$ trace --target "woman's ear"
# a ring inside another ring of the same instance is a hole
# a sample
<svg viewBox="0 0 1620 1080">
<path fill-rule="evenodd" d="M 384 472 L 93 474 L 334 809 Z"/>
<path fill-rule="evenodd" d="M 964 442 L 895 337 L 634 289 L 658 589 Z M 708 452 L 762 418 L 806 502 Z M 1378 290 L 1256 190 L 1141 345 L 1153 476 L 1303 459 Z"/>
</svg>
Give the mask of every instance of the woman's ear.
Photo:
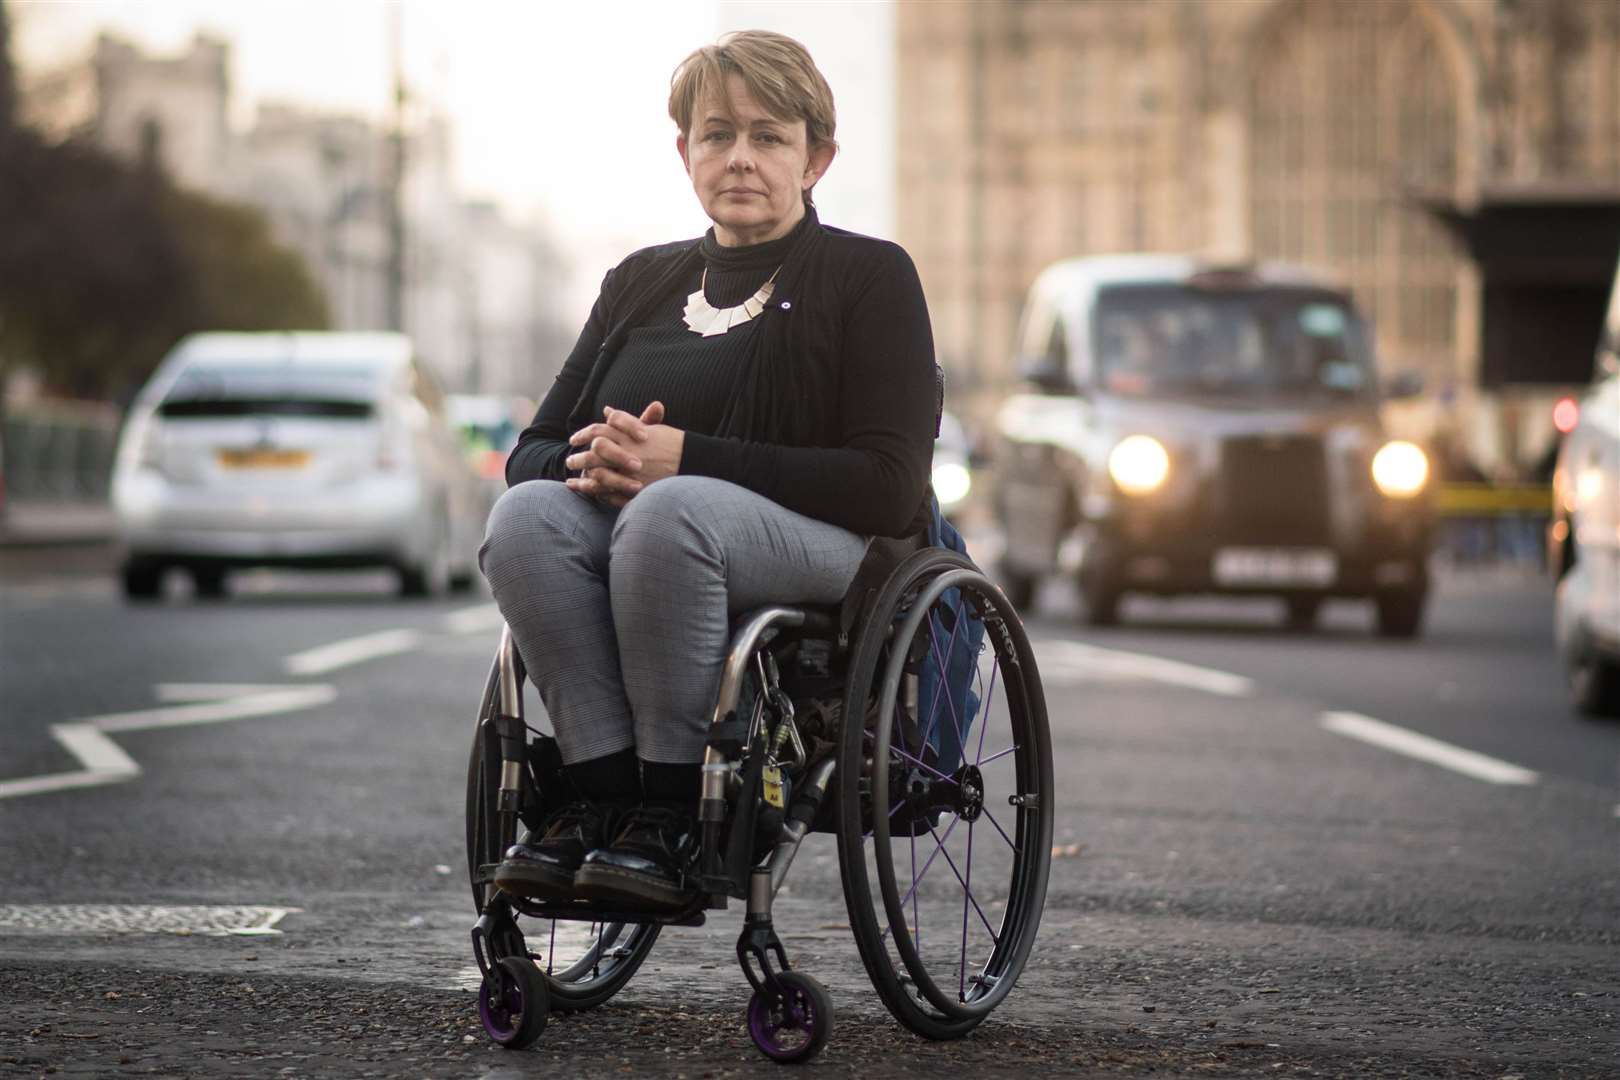
<svg viewBox="0 0 1620 1080">
<path fill-rule="evenodd" d="M 676 141 L 677 150 L 686 171 L 690 174 L 691 170 L 688 152 L 688 145 L 686 137 L 684 133 L 678 133 Z"/>
<path fill-rule="evenodd" d="M 802 189 L 809 189 L 817 183 L 830 166 L 837 152 L 837 144 L 830 140 L 812 145 L 810 150 L 804 175 L 801 184 Z"/>
</svg>

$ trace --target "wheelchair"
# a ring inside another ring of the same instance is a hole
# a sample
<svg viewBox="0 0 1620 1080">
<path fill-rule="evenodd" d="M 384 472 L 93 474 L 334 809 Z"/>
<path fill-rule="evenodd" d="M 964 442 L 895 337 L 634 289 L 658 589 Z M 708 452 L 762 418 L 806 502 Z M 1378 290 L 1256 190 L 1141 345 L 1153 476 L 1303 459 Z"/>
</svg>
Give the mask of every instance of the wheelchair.
<svg viewBox="0 0 1620 1080">
<path fill-rule="evenodd" d="M 1049 878 L 1055 791 L 1045 700 L 1027 635 L 1007 597 L 967 556 L 945 548 L 879 539 L 841 605 L 763 607 L 736 618 L 712 716 L 701 781 L 699 854 L 688 876 L 696 895 L 684 910 L 653 913 L 612 909 L 590 901 L 538 902 L 501 892 L 493 884 L 494 869 L 523 826 L 537 830 L 549 809 L 570 801 L 555 741 L 524 719 L 525 669 L 505 628 L 478 711 L 467 786 L 467 858 L 477 921 L 470 936 L 482 980 L 477 1007 L 487 1036 L 508 1049 L 529 1046 L 541 1036 L 549 1013 L 587 1010 L 606 1002 L 634 976 L 666 926 L 695 926 L 736 899 L 745 907 L 735 953 L 753 992 L 743 1021 L 757 1049 L 777 1063 L 806 1062 L 826 1045 L 834 1017 L 830 997 L 819 981 L 792 967 L 772 922 L 773 903 L 806 834 L 835 833 L 848 924 L 875 992 L 901 1024 L 929 1040 L 958 1039 L 979 1025 L 1011 992 L 1035 942 Z"/>
</svg>

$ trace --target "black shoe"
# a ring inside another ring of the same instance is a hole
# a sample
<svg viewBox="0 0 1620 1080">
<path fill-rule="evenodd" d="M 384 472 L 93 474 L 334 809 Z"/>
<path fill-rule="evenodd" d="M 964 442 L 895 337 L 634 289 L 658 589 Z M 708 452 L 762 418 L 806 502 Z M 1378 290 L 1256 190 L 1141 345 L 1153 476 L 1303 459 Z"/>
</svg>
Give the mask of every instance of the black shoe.
<svg viewBox="0 0 1620 1080">
<path fill-rule="evenodd" d="M 620 821 L 619 832 L 611 844 L 587 854 L 573 880 L 578 894 L 611 905 L 623 905 L 633 910 L 681 908 L 693 900 L 697 891 L 690 882 L 699 843 L 698 823 L 694 814 L 665 807 L 652 806 L 628 810 Z"/>
<path fill-rule="evenodd" d="M 549 900 L 569 900 L 578 898 L 574 881 L 575 874 L 586 856 L 604 845 L 612 833 L 616 816 L 614 807 L 577 801 L 564 807 L 547 820 L 544 831 L 537 838 L 531 834 L 507 850 L 494 875 L 494 883 L 502 890 L 518 896 Z"/>
</svg>

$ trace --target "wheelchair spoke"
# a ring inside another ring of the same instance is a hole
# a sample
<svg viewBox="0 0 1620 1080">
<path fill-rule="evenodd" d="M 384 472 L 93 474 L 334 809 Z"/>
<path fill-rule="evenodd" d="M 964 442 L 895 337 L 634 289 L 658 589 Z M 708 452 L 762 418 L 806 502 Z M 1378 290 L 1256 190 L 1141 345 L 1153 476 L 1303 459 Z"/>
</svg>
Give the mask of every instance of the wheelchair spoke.
<svg viewBox="0 0 1620 1080">
<path fill-rule="evenodd" d="M 973 830 L 974 823 L 969 821 L 967 852 L 965 861 L 967 872 L 964 882 L 961 947 L 959 969 L 959 1000 L 966 1001 L 965 984 L 965 973 L 967 949 L 969 901 L 972 897 L 971 889 Z M 992 933 L 992 940 L 996 936 Z"/>
<path fill-rule="evenodd" d="M 550 975 L 554 974 L 555 959 L 556 953 L 556 933 L 557 921 L 551 919 L 547 960 L 547 974 Z"/>
<path fill-rule="evenodd" d="M 956 780 L 950 776 L 929 765 L 924 761 L 892 745 L 890 746 L 891 752 L 940 779 L 955 784 Z"/>
<path fill-rule="evenodd" d="M 983 810 L 985 815 L 990 821 L 993 826 L 1007 844 L 1009 849 L 1016 853 L 1017 849 L 1013 842 L 1006 833 L 987 806 Z"/>
<path fill-rule="evenodd" d="M 1015 743 L 1014 745 L 987 758 L 980 760 L 976 764 L 980 766 L 987 765 L 1009 754 L 1013 753 L 1019 749 L 1019 745 Z"/>
<path fill-rule="evenodd" d="M 948 839 L 960 818 L 955 817 L 942 839 L 930 826 L 930 832 L 936 843 L 936 851 L 930 854 L 920 872 L 914 873 L 911 887 L 902 898 L 899 906 L 903 908 L 906 903 L 913 901 L 918 888 L 937 856 L 944 851 L 944 841 Z M 891 928 L 886 927 L 882 932 L 881 937 L 886 938 Z M 950 860 L 947 852 L 946 859 Z"/>
<path fill-rule="evenodd" d="M 964 748 L 965 738 L 954 700 L 948 695 L 943 694 L 947 681 L 943 674 L 949 670 L 945 659 L 953 651 L 957 636 L 967 619 L 965 614 L 959 615 L 944 653 L 939 651 L 934 618 L 931 613 L 926 620 L 928 628 L 930 648 L 941 673 L 939 684 L 935 689 L 934 699 L 930 707 L 930 718 L 927 731 L 922 740 L 923 747 L 927 745 L 940 716 L 938 705 L 940 697 L 944 696 L 956 738 L 956 745 L 959 750 Z"/>
<path fill-rule="evenodd" d="M 963 888 L 968 901 L 972 903 L 973 909 L 978 915 L 990 936 L 993 943 L 999 943 L 999 937 L 975 899 L 974 899 L 965 879 L 948 852 L 944 849 L 942 840 L 940 849 L 944 854 L 947 863 Z M 970 846 L 971 844 L 971 823 L 970 825 Z M 936 836 L 936 842 L 940 839 Z"/>
<path fill-rule="evenodd" d="M 990 725 L 989 711 L 992 705 L 996 679 L 999 672 L 1000 662 L 992 650 L 993 659 L 989 687 L 988 691 L 982 696 L 981 707 L 984 713 L 980 723 L 980 736 L 977 747 L 975 765 L 981 765 L 985 763 L 982 758 L 984 742 Z M 982 675 L 980 675 L 980 685 L 983 686 Z"/>
</svg>

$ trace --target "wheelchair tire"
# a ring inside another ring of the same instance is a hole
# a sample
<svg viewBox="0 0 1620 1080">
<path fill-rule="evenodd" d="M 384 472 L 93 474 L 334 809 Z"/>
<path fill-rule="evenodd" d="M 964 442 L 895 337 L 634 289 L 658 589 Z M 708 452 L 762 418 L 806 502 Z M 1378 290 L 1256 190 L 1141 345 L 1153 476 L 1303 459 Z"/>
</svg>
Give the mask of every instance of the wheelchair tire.
<svg viewBox="0 0 1620 1080">
<path fill-rule="evenodd" d="M 976 1027 L 1010 992 L 1029 957 L 1044 906 L 1051 855 L 1054 785 L 1045 701 L 1029 641 L 1007 596 L 967 558 L 944 549 L 927 549 L 904 560 L 881 589 L 852 652 L 839 760 L 840 866 L 852 931 L 874 987 L 899 1022 L 931 1039 L 956 1039 Z M 926 704 L 919 699 L 921 658 L 932 649 L 937 659 L 953 655 L 957 641 L 942 628 L 970 626 L 975 618 L 985 629 L 973 684 L 982 699 L 971 727 L 940 688 Z M 956 733 L 953 741 L 939 719 L 947 716 Z"/>
<path fill-rule="evenodd" d="M 549 989 L 549 1011 L 560 1013 L 583 1011 L 602 1005 L 621 989 L 637 971 L 657 940 L 661 927 L 654 923 L 598 923 L 579 920 L 529 919 L 524 932 L 544 949 L 543 955 L 536 956 L 517 934 L 514 951 L 519 948 L 536 963 Z M 491 670 L 480 708 L 468 769 L 466 821 L 468 869 L 476 912 L 483 914 L 487 886 L 479 882 L 479 867 L 498 862 L 512 838 L 504 837 L 496 810 L 502 765 L 499 743 L 487 721 L 496 714 L 498 703 L 499 664 Z"/>
</svg>

